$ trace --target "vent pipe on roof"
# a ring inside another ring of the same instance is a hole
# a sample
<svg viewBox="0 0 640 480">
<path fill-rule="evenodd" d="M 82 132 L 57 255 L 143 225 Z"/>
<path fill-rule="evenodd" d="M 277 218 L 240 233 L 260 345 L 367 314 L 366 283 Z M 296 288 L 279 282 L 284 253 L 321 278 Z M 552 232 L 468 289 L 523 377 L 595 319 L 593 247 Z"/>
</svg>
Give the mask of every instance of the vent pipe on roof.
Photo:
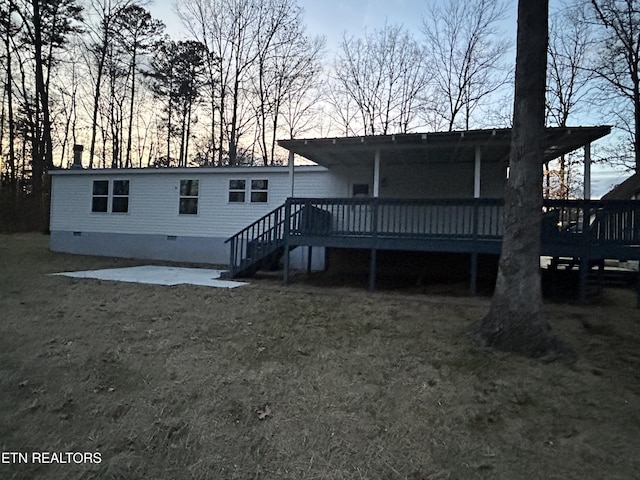
<svg viewBox="0 0 640 480">
<path fill-rule="evenodd" d="M 73 169 L 83 169 L 82 162 L 82 153 L 84 149 L 83 145 L 79 144 L 74 144 L 73 150 L 74 156 L 73 163 L 70 168 Z"/>
</svg>

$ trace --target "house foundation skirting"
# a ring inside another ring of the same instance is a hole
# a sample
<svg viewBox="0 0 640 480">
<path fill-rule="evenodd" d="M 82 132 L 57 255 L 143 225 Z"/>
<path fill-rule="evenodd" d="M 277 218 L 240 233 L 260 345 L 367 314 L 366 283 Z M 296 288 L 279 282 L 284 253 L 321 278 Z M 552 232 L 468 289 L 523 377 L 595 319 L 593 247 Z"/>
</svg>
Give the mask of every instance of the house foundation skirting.
<svg viewBox="0 0 640 480">
<path fill-rule="evenodd" d="M 225 243 L 226 237 L 203 237 L 172 235 L 112 233 L 76 231 L 51 231 L 50 238 L 50 250 L 57 252 L 75 254 L 163 261 L 226 266 L 229 260 L 229 245 Z M 298 269 L 308 269 L 308 247 L 300 247 L 290 253 L 291 268 Z M 312 270 L 324 270 L 324 248 L 314 248 Z"/>
</svg>

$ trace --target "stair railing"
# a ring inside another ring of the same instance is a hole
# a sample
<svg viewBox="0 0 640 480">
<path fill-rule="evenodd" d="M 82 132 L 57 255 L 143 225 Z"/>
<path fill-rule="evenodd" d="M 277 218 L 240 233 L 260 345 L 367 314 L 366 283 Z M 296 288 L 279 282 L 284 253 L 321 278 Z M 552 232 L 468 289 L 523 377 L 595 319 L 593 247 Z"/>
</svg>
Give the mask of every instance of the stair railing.
<svg viewBox="0 0 640 480">
<path fill-rule="evenodd" d="M 287 204 L 285 203 L 260 218 L 225 241 L 225 243 L 230 243 L 230 276 L 235 276 L 254 266 L 273 252 L 284 245 L 284 238 L 290 226 L 290 222 L 295 222 L 295 218 L 299 212 L 295 211 L 287 214 Z"/>
</svg>

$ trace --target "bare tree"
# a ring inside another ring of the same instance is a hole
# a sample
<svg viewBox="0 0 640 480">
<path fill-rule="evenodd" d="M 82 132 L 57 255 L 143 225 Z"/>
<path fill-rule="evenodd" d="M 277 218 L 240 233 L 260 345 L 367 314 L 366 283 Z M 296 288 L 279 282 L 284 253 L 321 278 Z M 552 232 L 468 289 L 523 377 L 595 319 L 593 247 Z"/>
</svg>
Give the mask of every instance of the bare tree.
<svg viewBox="0 0 640 480">
<path fill-rule="evenodd" d="M 14 40 L 19 28 L 14 22 L 12 18 L 17 8 L 13 0 L 9 0 L 6 10 L 3 9 L 0 13 L 0 25 L 4 50 L 4 60 L 5 71 L 3 97 L 2 131 L 0 131 L 0 142 L 3 142 L 5 138 L 4 131 L 4 124 L 5 118 L 7 119 L 8 129 L 9 152 L 8 156 L 4 154 L 4 143 L 1 144 L 0 153 L 4 158 L 8 158 L 8 172 L 6 172 L 9 188 L 9 209 L 13 214 L 15 210 L 15 203 L 17 191 L 17 166 L 15 146 L 16 146 L 16 123 L 14 113 L 14 90 L 13 86 L 14 82 L 13 73 L 14 51 L 15 49 Z M 0 184 L 4 185 L 5 181 L 4 172 L 0 172 Z M 6 101 L 7 111 L 5 116 L 4 108 L 5 104 L 4 99 L 6 96 Z"/>
<path fill-rule="evenodd" d="M 619 117 L 623 128 L 629 132 L 633 143 L 634 161 L 630 167 L 640 172 L 640 2 L 636 0 L 591 0 L 595 19 L 604 29 L 598 62 L 593 71 L 621 98 L 624 98 L 633 114 L 626 116 L 624 110 Z"/>
<path fill-rule="evenodd" d="M 442 101 L 443 105 L 433 104 L 436 114 L 445 120 L 449 131 L 458 128 L 469 129 L 473 112 L 491 95 L 507 83 L 508 75 L 501 65 L 501 60 L 508 50 L 508 44 L 498 29 L 498 23 L 505 18 L 506 6 L 496 0 L 450 0 L 441 4 L 432 3 L 423 20 L 423 30 L 426 40 L 426 51 L 429 56 L 429 64 L 434 74 L 432 86 L 434 96 Z"/>
<path fill-rule="evenodd" d="M 359 130 L 366 135 L 385 134 L 394 132 L 405 133 L 411 128 L 416 115 L 422 93 L 427 84 L 423 50 L 402 26 L 386 25 L 370 34 L 365 32 L 364 37 L 360 39 L 344 36 L 339 53 L 335 62 L 335 89 L 338 93 L 336 97 L 348 97 L 355 103 L 360 119 Z M 335 108 L 342 109 L 344 105 L 334 104 Z"/>
<path fill-rule="evenodd" d="M 187 0 L 179 4 L 177 12 L 185 26 L 196 39 L 200 41 L 217 60 L 214 65 L 217 69 L 216 76 L 219 88 L 217 96 L 220 114 L 218 163 L 223 164 L 223 142 L 227 142 L 228 163 L 232 165 L 237 163 L 239 141 L 242 134 L 244 89 L 248 78 L 249 70 L 257 55 L 256 42 L 258 35 L 258 26 L 262 20 L 261 15 L 261 2 L 254 0 Z"/>
<path fill-rule="evenodd" d="M 305 34 L 301 19 L 301 10 L 288 2 L 284 2 L 278 9 L 271 12 L 270 28 L 263 29 L 262 38 L 258 41 L 259 51 L 255 67 L 257 72 L 252 83 L 256 114 L 258 149 L 264 165 L 276 163 L 276 141 L 281 129 L 280 121 L 285 121 L 284 110 L 288 102 L 297 102 L 303 99 L 293 99 L 293 95 L 300 95 L 312 88 L 320 70 L 320 58 L 325 41 L 320 38 L 310 39 Z M 293 109 L 289 109 L 289 122 L 297 122 Z M 265 16 L 270 14 L 265 11 Z"/>
<path fill-rule="evenodd" d="M 113 53 L 113 44 L 115 40 L 117 19 L 128 6 L 132 4 L 132 0 L 90 0 L 90 10 L 85 27 L 88 33 L 88 43 L 87 47 L 94 64 L 93 78 L 94 80 L 92 113 L 91 118 L 91 136 L 89 154 L 89 168 L 93 168 L 96 146 L 101 96 L 104 87 L 103 82 L 106 67 L 110 62 L 109 55 Z M 103 145 L 105 140 L 103 135 Z"/>
<path fill-rule="evenodd" d="M 479 336 L 485 344 L 503 350 L 518 352 L 532 356 L 540 356 L 559 349 L 558 344 L 541 312 L 541 285 L 539 268 L 541 215 L 542 207 L 542 168 L 545 109 L 545 87 L 548 21 L 548 0 L 520 0 L 518 6 L 518 28 L 513 130 L 510 157 L 510 174 L 506 188 L 503 242 L 496 286 L 489 313 L 482 321 L 478 329 Z"/>
<path fill-rule="evenodd" d="M 592 92 L 594 74 L 592 70 L 587 68 L 594 45 L 592 26 L 584 20 L 583 12 L 579 6 L 561 10 L 550 18 L 550 29 L 548 51 L 546 109 L 547 125 L 566 127 L 571 117 L 577 115 L 587 105 Z M 545 196 L 566 199 L 572 194 L 575 178 L 572 174 L 579 161 L 576 155 L 562 155 L 557 163 L 557 168 L 552 169 L 548 163 L 545 166 Z"/>
<path fill-rule="evenodd" d="M 302 57 L 300 62 L 295 63 L 296 70 L 301 74 L 292 76 L 288 83 L 287 89 L 283 92 L 282 119 L 288 138 L 294 138 L 307 132 L 317 126 L 320 111 L 318 107 L 323 97 L 323 91 L 318 81 L 322 74 L 322 67 L 318 59 L 322 56 L 325 42 L 323 38 L 315 38 L 310 43 L 310 49 L 307 55 Z"/>
<path fill-rule="evenodd" d="M 30 141 L 30 171 L 29 186 L 26 190 L 31 193 L 34 216 L 42 227 L 46 222 L 47 211 L 44 176 L 48 169 L 53 167 L 53 125 L 51 111 L 50 91 L 51 79 L 55 77 L 54 70 L 58 65 L 60 53 L 66 45 L 70 36 L 78 32 L 78 23 L 82 9 L 74 0 L 26 0 L 21 2 L 16 2 L 17 7 L 16 12 L 20 18 L 21 35 L 23 39 L 21 63 L 20 67 L 25 117 L 25 133 L 28 128 L 26 140 Z"/>
<path fill-rule="evenodd" d="M 210 143 L 217 151 L 217 163 L 235 165 L 247 157 L 252 161 L 256 154 L 262 157 L 262 162 L 271 163 L 274 157 L 275 139 L 281 120 L 281 110 L 284 96 L 294 83 L 291 77 L 297 75 L 304 58 L 308 58 L 314 48 L 313 43 L 306 40 L 301 20 L 301 10 L 293 0 L 185 0 L 177 5 L 177 12 L 189 33 L 206 47 L 209 54 L 208 61 L 210 113 L 212 118 L 217 114 L 217 139 L 213 136 L 214 120 L 210 124 Z"/>
</svg>

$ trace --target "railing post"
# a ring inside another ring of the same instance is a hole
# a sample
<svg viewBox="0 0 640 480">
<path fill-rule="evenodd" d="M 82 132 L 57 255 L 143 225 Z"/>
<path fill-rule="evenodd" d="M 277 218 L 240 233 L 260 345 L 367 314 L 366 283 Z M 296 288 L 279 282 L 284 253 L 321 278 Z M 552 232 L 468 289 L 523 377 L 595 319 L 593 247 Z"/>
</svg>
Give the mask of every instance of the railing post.
<svg viewBox="0 0 640 480">
<path fill-rule="evenodd" d="M 230 258 L 229 267 L 232 277 L 235 273 L 236 266 L 235 264 L 235 260 L 236 254 L 235 250 L 236 246 L 236 242 L 235 237 L 231 237 L 230 248 Z"/>
<path fill-rule="evenodd" d="M 580 233 L 581 237 L 580 242 L 582 254 L 579 269 L 580 284 L 579 287 L 579 300 L 582 305 L 587 304 L 587 291 L 588 277 L 590 270 L 590 244 L 591 240 L 590 223 L 590 201 L 585 199 L 582 203 L 583 207 L 582 208 L 582 230 Z"/>
<path fill-rule="evenodd" d="M 289 247 L 290 233 L 291 211 L 291 198 L 288 198 L 285 203 L 285 211 L 283 239 L 284 241 L 284 263 L 283 282 L 286 286 L 289 281 L 289 272 L 290 262 Z"/>
</svg>

